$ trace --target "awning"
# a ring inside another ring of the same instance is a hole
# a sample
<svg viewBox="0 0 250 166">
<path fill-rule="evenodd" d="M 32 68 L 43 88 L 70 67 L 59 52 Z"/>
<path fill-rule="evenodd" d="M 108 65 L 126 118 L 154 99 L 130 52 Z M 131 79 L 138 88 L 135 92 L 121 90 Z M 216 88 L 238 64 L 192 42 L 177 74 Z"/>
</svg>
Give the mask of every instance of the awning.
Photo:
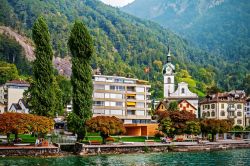
<svg viewBox="0 0 250 166">
<path fill-rule="evenodd" d="M 133 97 L 137 95 L 135 94 L 127 94 L 127 96 L 132 96 Z"/>
<path fill-rule="evenodd" d="M 135 106 L 137 104 L 134 102 L 127 102 L 127 105 L 130 106 Z"/>
</svg>

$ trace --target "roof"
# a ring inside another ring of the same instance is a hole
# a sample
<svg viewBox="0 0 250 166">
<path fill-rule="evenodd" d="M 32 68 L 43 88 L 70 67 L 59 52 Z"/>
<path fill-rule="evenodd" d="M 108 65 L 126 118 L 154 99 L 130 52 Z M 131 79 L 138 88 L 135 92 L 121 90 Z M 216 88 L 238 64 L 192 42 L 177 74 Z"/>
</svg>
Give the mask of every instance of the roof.
<svg viewBox="0 0 250 166">
<path fill-rule="evenodd" d="M 19 104 L 15 103 L 13 103 L 10 108 L 13 106 L 14 106 L 16 110 L 21 110 L 21 106 L 20 108 Z"/>
<path fill-rule="evenodd" d="M 178 103 L 179 104 L 185 101 L 187 103 L 196 110 L 198 109 L 194 107 L 191 103 L 184 99 L 183 100 L 179 100 Z"/>
<path fill-rule="evenodd" d="M 23 100 L 25 99 L 19 99 L 18 103 L 21 101 L 26 108 L 28 107 L 27 103 Z"/>
<path fill-rule="evenodd" d="M 167 100 L 163 100 L 159 102 L 155 110 L 159 110 L 158 109 L 161 104 L 163 104 L 167 110 L 169 101 Z"/>
<path fill-rule="evenodd" d="M 29 83 L 23 80 L 12 80 L 5 83 L 9 84 L 13 84 L 11 83 L 16 84 L 29 84 Z"/>
<path fill-rule="evenodd" d="M 235 90 L 233 91 L 221 93 L 218 93 L 210 95 L 207 95 L 206 98 L 201 101 L 200 104 L 210 103 L 217 102 L 245 102 L 246 100 L 245 92 L 241 90 Z"/>
</svg>

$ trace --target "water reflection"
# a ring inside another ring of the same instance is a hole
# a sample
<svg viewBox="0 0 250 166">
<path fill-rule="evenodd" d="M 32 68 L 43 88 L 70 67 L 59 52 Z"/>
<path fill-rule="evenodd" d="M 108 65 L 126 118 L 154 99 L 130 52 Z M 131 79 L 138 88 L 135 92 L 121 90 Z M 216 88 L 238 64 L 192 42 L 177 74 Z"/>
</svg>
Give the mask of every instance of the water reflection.
<svg viewBox="0 0 250 166">
<path fill-rule="evenodd" d="M 93 165 L 100 166 L 147 166 L 175 165 L 177 166 L 194 165 L 203 165 L 207 166 L 222 165 L 232 166 L 239 165 L 250 165 L 250 149 L 243 149 L 239 150 L 218 151 L 214 152 L 196 152 L 188 153 L 190 152 L 176 153 L 158 153 L 136 154 L 110 155 L 88 156 L 81 157 L 79 156 L 72 156 L 52 158 L 34 158 L 22 157 L 4 158 L 0 158 L 0 166 L 13 166 L 11 165 L 20 166 L 28 166 L 32 165 L 41 166 L 93 166 Z"/>
</svg>

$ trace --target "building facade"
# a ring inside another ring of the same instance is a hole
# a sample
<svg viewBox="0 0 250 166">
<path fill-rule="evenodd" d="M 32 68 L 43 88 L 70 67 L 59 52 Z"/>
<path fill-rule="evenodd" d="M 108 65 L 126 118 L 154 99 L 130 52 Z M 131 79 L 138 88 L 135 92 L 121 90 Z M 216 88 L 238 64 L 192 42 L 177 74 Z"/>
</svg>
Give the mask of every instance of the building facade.
<svg viewBox="0 0 250 166">
<path fill-rule="evenodd" d="M 250 97 L 246 99 L 245 108 L 245 120 L 246 126 L 250 126 Z"/>
<path fill-rule="evenodd" d="M 200 102 L 200 106 L 201 114 L 203 118 L 214 119 L 230 119 L 234 122 L 234 126 L 235 125 L 245 126 L 245 117 L 244 113 L 245 97 L 245 92 L 243 91 L 230 91 L 232 92 L 219 93 L 211 95 L 208 95 L 205 99 Z"/>
<path fill-rule="evenodd" d="M 93 116 L 115 116 L 123 120 L 125 127 L 127 131 L 127 135 L 154 135 L 157 124 L 151 124 L 151 117 L 150 113 L 151 107 L 151 102 L 150 97 L 151 93 L 149 92 L 150 86 L 147 81 L 140 80 L 136 79 L 116 76 L 94 75 L 93 78 L 93 83 L 94 87 L 93 94 Z"/>
<path fill-rule="evenodd" d="M 197 114 L 197 110 L 192 104 L 187 101 L 183 99 L 184 100 L 181 100 L 177 101 L 178 105 L 179 112 L 180 111 L 185 111 L 195 114 Z M 167 110 L 169 106 L 169 101 L 164 100 L 160 102 L 157 106 L 155 110 L 156 111 L 167 111 Z"/>
<path fill-rule="evenodd" d="M 25 81 L 17 80 L 11 80 L 13 81 L 9 81 L 3 85 L 0 86 L 0 103 L 5 106 L 1 107 L 1 110 L 3 107 L 3 112 L 1 113 L 9 111 L 13 103 L 14 104 L 15 104 L 19 102 L 19 100 L 23 98 L 23 94 L 26 89 L 27 91 L 30 85 L 30 84 Z"/>
</svg>

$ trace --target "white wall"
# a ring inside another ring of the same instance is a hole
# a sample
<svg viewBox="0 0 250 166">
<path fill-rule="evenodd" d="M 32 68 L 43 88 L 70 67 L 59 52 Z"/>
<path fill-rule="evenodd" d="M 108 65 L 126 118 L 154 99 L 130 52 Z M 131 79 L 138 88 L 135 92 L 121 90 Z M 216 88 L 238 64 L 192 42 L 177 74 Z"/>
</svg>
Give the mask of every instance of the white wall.
<svg viewBox="0 0 250 166">
<path fill-rule="evenodd" d="M 145 100 L 145 96 L 143 95 L 138 95 L 137 93 L 136 98 L 138 100 Z"/>
</svg>

